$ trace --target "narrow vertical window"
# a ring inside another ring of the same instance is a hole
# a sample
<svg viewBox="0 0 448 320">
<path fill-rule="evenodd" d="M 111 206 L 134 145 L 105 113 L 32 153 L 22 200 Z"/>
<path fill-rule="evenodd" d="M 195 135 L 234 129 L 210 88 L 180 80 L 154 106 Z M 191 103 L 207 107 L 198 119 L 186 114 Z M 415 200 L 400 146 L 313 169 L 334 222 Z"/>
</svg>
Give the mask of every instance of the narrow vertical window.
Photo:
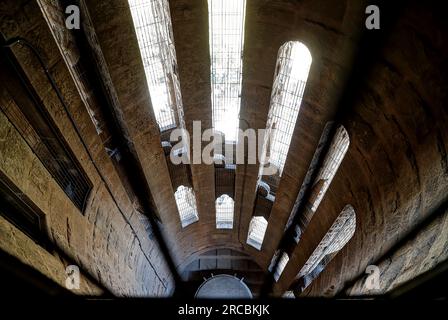
<svg viewBox="0 0 448 320">
<path fill-rule="evenodd" d="M 194 192 L 193 192 L 192 188 L 187 187 L 183 186 L 179 186 L 175 194 L 175 198 L 180 217 L 181 224 L 183 228 L 199 220 Z"/>
<path fill-rule="evenodd" d="M 255 248 L 259 250 L 261 250 L 261 249 L 265 234 L 268 224 L 267 220 L 264 217 L 260 216 L 254 216 L 251 221 L 249 225 L 249 230 L 248 234 L 247 243 L 248 244 Z"/>
<path fill-rule="evenodd" d="M 274 277 L 275 281 L 278 281 L 284 269 L 289 261 L 289 257 L 287 253 L 285 252 L 284 252 L 281 257 L 277 266 L 277 268 L 274 274 Z"/>
<path fill-rule="evenodd" d="M 213 125 L 214 129 L 224 134 L 226 142 L 237 142 L 237 132 L 239 125 L 239 115 L 241 99 L 242 73 L 242 61 L 244 37 L 244 27 L 246 0 L 208 0 L 209 14 L 209 25 L 211 64 L 211 92 Z"/>
<path fill-rule="evenodd" d="M 270 213 L 275 200 L 275 195 L 279 185 L 289 149 L 300 108 L 312 60 L 311 55 L 307 47 L 300 42 L 296 41 L 290 41 L 281 46 L 279 50 L 271 95 L 270 105 L 266 127 L 266 135 L 263 143 L 261 164 L 259 170 L 259 174 L 257 194 L 255 205 L 255 214 L 264 216 L 269 218 Z M 268 167 L 272 169 L 276 168 L 275 173 L 264 170 Z"/>
<path fill-rule="evenodd" d="M 300 42 L 295 41 L 291 41 L 286 43 L 280 48 L 277 60 L 277 64 L 271 96 L 270 106 L 267 123 L 267 133 L 263 149 L 264 156 L 269 156 L 269 163 L 277 168 L 281 177 L 286 160 L 293 133 L 300 108 L 312 60 L 310 52 L 305 45 Z M 263 175 L 263 167 L 260 167 L 260 175 Z"/>
<path fill-rule="evenodd" d="M 161 131 L 167 130 L 177 126 L 176 114 L 182 107 L 179 81 L 175 71 L 177 67 L 168 0 L 129 0 L 129 4 L 146 76 L 152 104 L 156 119 Z"/>
<path fill-rule="evenodd" d="M 323 271 L 326 265 L 330 262 L 334 255 L 336 253 L 344 247 L 353 236 L 356 228 L 356 215 L 352 205 L 347 205 L 342 211 L 329 230 L 314 251 L 298 274 L 297 278 L 309 277 L 305 281 L 305 287 Z"/>
<path fill-rule="evenodd" d="M 215 203 L 216 207 L 216 229 L 233 229 L 234 204 L 234 200 L 228 195 L 225 194 L 216 199 Z"/>
<path fill-rule="evenodd" d="M 316 211 L 326 192 L 332 181 L 348 149 L 350 142 L 350 140 L 347 132 L 343 126 L 339 126 L 332 141 L 327 154 L 313 186 L 313 194 L 315 194 L 314 199 L 311 199 L 311 209 L 314 213 Z"/>
</svg>

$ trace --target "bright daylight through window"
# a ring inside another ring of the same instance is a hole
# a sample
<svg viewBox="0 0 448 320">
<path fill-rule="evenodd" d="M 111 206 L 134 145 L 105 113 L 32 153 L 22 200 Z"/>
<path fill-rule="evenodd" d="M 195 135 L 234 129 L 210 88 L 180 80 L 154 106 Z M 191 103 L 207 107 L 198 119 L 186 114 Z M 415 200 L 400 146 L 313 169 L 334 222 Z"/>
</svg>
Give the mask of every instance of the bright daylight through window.
<svg viewBox="0 0 448 320">
<path fill-rule="evenodd" d="M 176 127 L 176 115 L 177 110 L 182 108 L 179 82 L 177 76 L 174 72 L 176 69 L 176 57 L 173 40 L 169 6 L 167 0 L 129 0 L 129 4 L 131 11 L 138 42 L 146 76 L 152 104 L 156 119 L 160 129 L 162 131 Z"/>
<path fill-rule="evenodd" d="M 246 0 L 208 0 L 209 10 L 209 23 L 211 66 L 212 106 L 213 124 L 214 129 L 221 132 L 225 135 L 226 142 L 236 142 L 239 123 L 239 115 L 241 99 L 242 73 L 242 61 L 244 37 L 244 25 Z"/>
<path fill-rule="evenodd" d="M 267 220 L 264 217 L 260 216 L 254 216 L 251 221 L 249 225 L 249 230 L 248 234 L 247 243 L 248 244 L 255 248 L 259 250 L 261 250 L 261 249 L 265 234 L 268 224 Z"/>
<path fill-rule="evenodd" d="M 175 198 L 179 213 L 181 222 L 183 228 L 199 220 L 194 192 L 193 192 L 192 188 L 187 187 L 183 186 L 179 186 L 175 194 Z"/>
<path fill-rule="evenodd" d="M 356 215 L 352 205 L 347 205 L 342 211 L 331 227 L 307 261 L 297 276 L 299 278 L 304 276 L 312 272 L 326 256 L 334 253 L 342 249 L 354 235 L 356 227 Z"/>
<path fill-rule="evenodd" d="M 289 261 L 289 257 L 287 253 L 285 252 L 284 252 L 281 257 L 278 264 L 277 268 L 274 274 L 274 277 L 275 281 L 278 281 L 286 266 Z"/>
<path fill-rule="evenodd" d="M 280 49 L 277 60 L 277 67 L 271 95 L 271 103 L 266 127 L 270 135 L 266 134 L 266 139 L 264 145 L 264 153 L 269 156 L 269 162 L 279 169 L 279 175 L 282 174 L 296 122 L 299 112 L 312 60 L 311 54 L 305 45 L 300 42 L 294 41 L 285 43 Z M 267 147 L 269 143 L 269 151 Z"/>
<path fill-rule="evenodd" d="M 314 212 L 316 211 L 325 194 L 333 179 L 339 167 L 342 162 L 349 147 L 350 141 L 349 136 L 347 132 L 343 126 L 339 126 L 337 129 L 334 137 L 329 148 L 327 155 L 324 160 L 324 162 L 317 176 L 315 185 L 321 181 L 322 185 L 316 198 L 312 204 L 311 210 Z"/>
<path fill-rule="evenodd" d="M 225 194 L 216 199 L 216 229 L 233 229 L 234 204 L 234 200 L 228 195 Z"/>
</svg>

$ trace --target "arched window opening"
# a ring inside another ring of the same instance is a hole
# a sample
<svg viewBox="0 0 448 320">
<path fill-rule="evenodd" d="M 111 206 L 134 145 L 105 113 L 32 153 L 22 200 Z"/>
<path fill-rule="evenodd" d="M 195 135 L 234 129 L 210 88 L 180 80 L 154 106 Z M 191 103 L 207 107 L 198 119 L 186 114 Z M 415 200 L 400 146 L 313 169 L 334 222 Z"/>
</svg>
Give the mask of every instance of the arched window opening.
<svg viewBox="0 0 448 320">
<path fill-rule="evenodd" d="M 289 255 L 285 252 L 284 252 L 281 257 L 278 263 L 277 268 L 274 274 L 274 277 L 275 281 L 278 281 L 284 269 L 289 261 Z"/>
<path fill-rule="evenodd" d="M 227 142 L 233 143 L 237 141 L 237 132 L 239 125 L 239 115 L 241 100 L 242 74 L 242 61 L 244 42 L 244 27 L 246 0 L 208 0 L 209 16 L 209 25 L 211 65 L 211 91 L 213 126 L 215 130 L 223 133 Z"/>
<path fill-rule="evenodd" d="M 280 47 L 277 59 L 277 63 L 271 95 L 270 107 L 266 127 L 266 133 L 262 149 L 262 157 L 260 161 L 259 175 L 257 191 L 257 196 L 255 202 L 255 213 L 262 216 L 268 217 L 275 201 L 275 197 L 280 181 L 292 138 L 299 112 L 312 60 L 311 54 L 306 46 L 300 42 L 296 41 L 290 41 Z M 275 173 L 271 169 L 277 169 Z"/>
<path fill-rule="evenodd" d="M 356 228 L 356 215 L 352 205 L 347 205 L 343 210 L 319 244 L 300 271 L 296 277 L 302 282 L 302 291 L 324 270 L 326 266 L 337 253 L 340 250 L 344 247 L 353 236 Z"/>
<path fill-rule="evenodd" d="M 280 48 L 277 60 L 277 66 L 271 96 L 271 101 L 266 128 L 267 132 L 264 143 L 263 152 L 263 157 L 269 157 L 269 163 L 277 168 L 279 176 L 281 176 L 286 160 L 293 133 L 300 108 L 312 60 L 311 54 L 305 45 L 297 41 L 291 41 L 286 43 Z M 263 166 L 260 167 L 260 175 L 263 175 Z"/>
<path fill-rule="evenodd" d="M 332 141 L 327 154 L 313 186 L 312 194 L 310 200 L 312 213 L 316 211 L 331 183 L 348 149 L 350 142 L 349 135 L 343 126 L 339 126 Z"/>
<path fill-rule="evenodd" d="M 260 216 L 253 216 L 249 225 L 249 230 L 247 240 L 247 244 L 259 250 L 261 250 L 262 245 L 267 227 L 268 226 L 268 222 L 264 217 Z"/>
<path fill-rule="evenodd" d="M 268 269 L 271 273 L 272 272 L 274 265 L 280 253 L 280 250 L 276 250 L 272 258 L 271 259 L 270 265 L 269 265 Z"/>
<path fill-rule="evenodd" d="M 177 207 L 179 212 L 181 224 L 183 228 L 199 220 L 194 192 L 191 188 L 183 186 L 179 186 L 175 194 L 175 198 Z"/>
<path fill-rule="evenodd" d="M 216 209 L 216 229 L 233 229 L 234 205 L 234 200 L 228 195 L 225 194 L 216 199 L 215 203 Z"/>
<path fill-rule="evenodd" d="M 282 298 L 289 299 L 295 299 L 295 296 L 293 291 L 286 291 L 282 296 Z"/>
<path fill-rule="evenodd" d="M 175 71 L 177 68 L 176 56 L 173 39 L 169 5 L 167 0 L 129 0 L 129 4 L 140 51 L 143 63 L 155 117 L 161 131 L 167 130 L 177 126 L 176 114 L 182 114 L 182 105 L 179 80 Z M 182 121 L 181 117 L 178 118 Z"/>
</svg>

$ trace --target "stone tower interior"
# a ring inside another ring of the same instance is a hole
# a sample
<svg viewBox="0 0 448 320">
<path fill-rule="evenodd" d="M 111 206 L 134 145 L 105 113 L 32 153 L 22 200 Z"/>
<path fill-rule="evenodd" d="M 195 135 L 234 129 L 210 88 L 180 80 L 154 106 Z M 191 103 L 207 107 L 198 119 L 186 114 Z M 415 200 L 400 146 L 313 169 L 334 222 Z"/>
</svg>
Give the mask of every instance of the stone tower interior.
<svg viewBox="0 0 448 320">
<path fill-rule="evenodd" d="M 0 2 L 1 57 L 0 69 L 0 275 L 9 293 L 34 295 L 131 298 L 140 297 L 201 297 L 215 290 L 211 297 L 265 297 L 298 300 L 309 298 L 367 298 L 418 295 L 446 299 L 448 256 L 448 21 L 437 1 L 285 0 L 4 0 Z"/>
</svg>

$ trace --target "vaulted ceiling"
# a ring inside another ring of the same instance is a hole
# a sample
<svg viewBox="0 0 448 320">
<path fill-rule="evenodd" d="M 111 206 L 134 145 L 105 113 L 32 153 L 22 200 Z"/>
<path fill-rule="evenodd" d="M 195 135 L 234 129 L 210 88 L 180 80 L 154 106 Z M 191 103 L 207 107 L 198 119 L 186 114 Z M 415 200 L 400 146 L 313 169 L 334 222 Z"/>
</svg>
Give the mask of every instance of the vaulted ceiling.
<svg viewBox="0 0 448 320">
<path fill-rule="evenodd" d="M 420 75 L 427 75 L 427 80 L 442 84 L 444 76 L 432 57 L 446 49 L 435 30 L 441 26 L 423 24 L 414 9 L 398 13 L 398 22 L 392 28 L 382 48 L 371 47 L 379 53 L 364 71 L 358 86 L 348 87 L 347 79 L 355 61 L 364 19 L 365 4 L 358 1 L 342 1 L 330 6 L 324 1 L 249 1 L 246 10 L 240 124 L 241 128 L 265 128 L 277 55 L 280 46 L 288 41 L 301 41 L 307 45 L 313 58 L 309 79 L 291 143 L 285 168 L 271 213 L 262 249 L 258 251 L 246 244 L 249 222 L 253 214 L 259 165 L 236 165 L 234 223 L 233 230 L 217 230 L 215 224 L 215 183 L 213 166 L 201 164 L 191 166 L 192 182 L 195 192 L 200 220 L 186 228 L 181 228 L 171 190 L 166 182 L 166 169 L 147 171 L 156 206 L 172 243 L 172 247 L 181 268 L 201 253 L 211 249 L 232 248 L 246 252 L 265 270 L 268 266 L 281 238 L 324 128 L 328 122 L 337 119 L 346 127 L 350 137 L 350 148 L 308 230 L 294 251 L 277 288 L 285 290 L 325 233 L 346 204 L 353 204 L 357 214 L 357 229 L 354 238 L 329 266 L 322 278 L 327 281 L 317 281 L 313 288 L 318 295 L 326 292 L 328 288 L 341 289 L 345 282 L 364 272 L 366 265 L 380 257 L 444 201 L 447 184 L 445 146 L 447 133 L 439 121 L 448 116 L 441 102 L 446 97 L 435 86 L 427 87 Z M 122 105 L 129 109 L 127 121 L 139 137 L 135 142 L 137 150 L 141 147 L 143 168 L 164 167 L 163 159 L 155 156 L 161 153 L 160 146 L 155 147 L 148 142 L 159 137 L 143 134 L 141 120 L 148 110 L 140 104 L 131 106 L 134 101 L 149 100 L 142 80 L 143 76 L 129 12 L 117 8 L 126 7 L 125 0 L 101 5 L 88 4 L 97 35 L 115 86 L 131 96 L 133 101 L 123 101 Z M 193 121 L 200 120 L 204 129 L 211 127 L 210 63 L 207 1 L 169 1 L 186 126 L 191 131 Z M 349 106 L 339 106 L 344 90 L 350 90 Z M 413 48 L 423 48 L 416 56 Z M 154 160 L 144 150 L 151 150 Z M 433 126 L 431 119 L 440 119 Z M 340 116 L 343 108 L 350 110 Z"/>
<path fill-rule="evenodd" d="M 217 192 L 217 167 L 201 163 L 172 169 L 161 141 L 167 141 L 166 133 L 161 133 L 155 117 L 128 0 L 79 1 L 84 12 L 82 22 L 90 41 L 82 48 L 80 31 L 68 31 L 61 23 L 63 16 L 56 6 L 39 1 L 42 15 L 16 26 L 2 24 L 2 31 L 8 39 L 17 36 L 34 39 L 58 78 L 72 77 L 79 95 L 100 96 L 88 87 L 94 80 L 83 81 L 84 71 L 95 64 L 98 73 L 89 75 L 101 82 L 113 115 L 102 117 L 103 110 L 80 104 L 74 120 L 87 119 L 88 111 L 96 116 L 104 136 L 99 139 L 93 131 L 85 134 L 87 146 L 99 154 L 107 138 L 120 134 L 117 145 L 127 150 L 137 162 L 134 173 L 148 186 L 135 195 L 120 167 L 109 165 L 105 170 L 117 172 L 112 184 L 127 191 L 131 200 L 128 206 L 143 207 L 141 197 L 145 198 L 154 214 L 160 221 L 160 229 L 177 269 L 182 275 L 202 271 L 193 267 L 206 257 L 222 262 L 232 256 L 243 257 L 250 262 L 260 280 L 267 272 L 273 256 L 279 248 L 287 250 L 290 259 L 272 290 L 280 296 L 295 284 L 297 275 L 345 207 L 350 204 L 356 214 L 356 229 L 352 239 L 336 254 L 317 278 L 302 294 L 316 296 L 338 294 L 364 274 L 367 266 L 390 256 L 414 232 L 441 210 L 445 215 L 448 185 L 448 149 L 447 66 L 448 47 L 444 22 L 429 6 L 415 2 L 385 6 L 382 29 L 367 31 L 364 27 L 366 2 L 355 0 L 328 1 L 246 0 L 240 118 L 239 128 L 266 129 L 279 47 L 289 41 L 299 41 L 306 45 L 312 56 L 311 68 L 285 165 L 268 217 L 268 225 L 260 251 L 246 243 L 250 222 L 255 210 L 260 164 L 236 164 L 233 181 L 234 204 L 233 229 L 216 229 L 215 203 Z M 208 5 L 206 0 L 170 0 L 169 5 L 177 64 L 175 73 L 179 80 L 186 128 L 192 133 L 193 121 L 201 121 L 203 129 L 212 127 L 212 113 Z M 323 163 L 315 158 L 316 150 L 330 144 L 334 129 L 327 138 L 323 135 L 326 124 L 345 127 L 350 141 L 348 150 L 322 201 L 304 229 L 297 245 L 285 238 L 285 226 L 293 213 L 304 214 L 305 206 L 298 201 L 299 191 L 308 195 L 313 183 L 305 178 Z M 199 220 L 182 228 L 174 194 L 178 186 L 187 183 L 194 189 Z M 420 250 L 423 257 L 431 255 L 431 245 L 437 238 L 427 241 L 427 248 Z M 384 274 L 392 279 L 398 271 L 392 268 Z M 11 8 L 2 9 L 13 11 L 20 4 L 10 4 Z M 436 261 L 445 254 L 438 252 Z M 68 89 L 62 86 L 63 93 L 67 95 Z M 222 252 L 228 253 L 220 260 Z"/>
</svg>

